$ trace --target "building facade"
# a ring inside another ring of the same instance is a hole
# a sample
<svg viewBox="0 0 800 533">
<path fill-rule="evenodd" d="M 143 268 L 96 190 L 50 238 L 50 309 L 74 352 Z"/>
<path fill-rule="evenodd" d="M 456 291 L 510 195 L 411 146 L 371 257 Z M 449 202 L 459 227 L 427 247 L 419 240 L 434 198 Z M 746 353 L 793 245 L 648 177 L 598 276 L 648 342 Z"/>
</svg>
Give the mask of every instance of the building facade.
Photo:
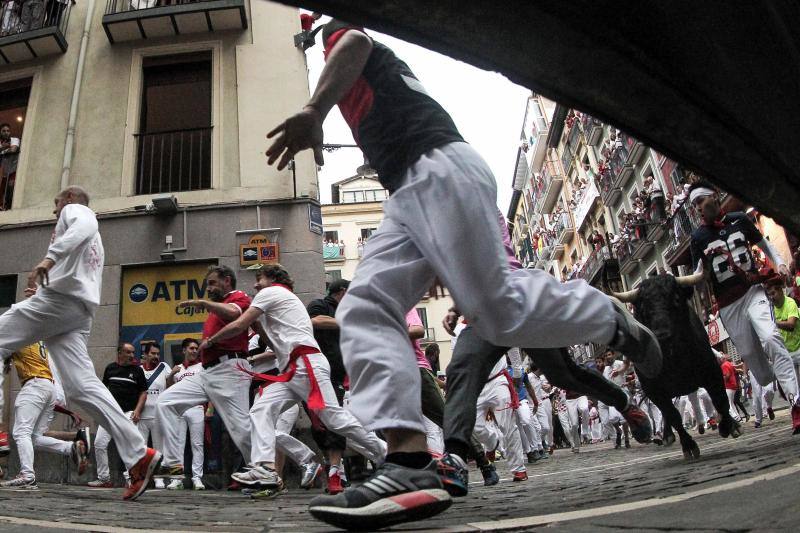
<svg viewBox="0 0 800 533">
<path fill-rule="evenodd" d="M 204 296 L 203 277 L 210 264 L 226 264 L 238 272 L 239 288 L 252 293 L 253 274 L 245 268 L 254 262 L 280 261 L 295 276 L 298 295 L 305 301 L 325 293 L 316 165 L 310 152 L 300 153 L 289 168 L 280 172 L 265 163 L 266 133 L 301 106 L 310 96 L 304 50 L 295 46 L 294 37 L 300 30 L 298 10 L 269 2 L 242 0 L 147 1 L 89 0 L 76 3 L 51 2 L 43 14 L 20 17 L 4 2 L 0 46 L 0 123 L 9 123 L 11 139 L 0 144 L 0 312 L 22 297 L 27 273 L 44 256 L 54 226 L 53 199 L 67 185 L 82 185 L 91 194 L 91 207 L 97 212 L 106 253 L 102 297 L 89 344 L 92 358 L 99 373 L 115 358 L 116 346 L 122 339 L 138 345 L 152 339 L 165 345 L 167 362 L 175 362 L 181 337 L 198 336 L 205 316 L 186 313 L 175 305 L 181 300 Z M 7 386 L 14 390 L 20 385 L 7 379 Z M 13 406 L 13 392 L 5 403 Z"/>
<path fill-rule="evenodd" d="M 683 188 L 699 178 L 670 159 L 625 133 L 586 114 L 556 105 L 552 114 L 547 115 L 546 139 L 543 158 L 527 157 L 524 149 L 518 152 L 514 191 L 508 217 L 514 228 L 513 238 L 518 256 L 526 267 L 544 269 L 561 281 L 581 279 L 606 292 L 634 289 L 648 276 L 668 272 L 681 276 L 692 271 L 689 243 L 691 233 L 701 221 L 689 204 Z M 748 210 L 764 234 L 788 261 L 798 244 L 780 226 L 743 205 L 731 195 L 723 193 L 723 210 Z M 713 299 L 705 285 L 695 291 L 693 305 L 708 327 L 712 343 L 729 352 L 736 352 L 720 322 Z M 530 149 L 530 139 L 539 135 L 541 130 L 526 118 L 521 136 L 522 146 Z M 600 346 L 579 346 L 572 349 L 580 360 L 590 359 Z M 533 108 L 546 108 L 547 100 L 532 94 L 525 114 L 527 118 Z"/>
<path fill-rule="evenodd" d="M 352 280 L 363 253 L 364 248 L 373 232 L 377 230 L 383 218 L 383 208 L 382 203 L 388 196 L 388 192 L 380 184 L 375 174 L 365 173 L 342 180 L 332 185 L 332 203 L 321 206 L 324 227 L 323 254 L 327 281 L 342 279 Z M 424 349 L 428 344 L 437 343 L 440 348 L 440 369 L 444 371 L 452 356 L 451 337 L 445 331 L 441 323 L 449 308 L 454 304 L 449 294 L 438 298 L 426 297 L 416 305 L 427 334 L 421 343 Z"/>
</svg>

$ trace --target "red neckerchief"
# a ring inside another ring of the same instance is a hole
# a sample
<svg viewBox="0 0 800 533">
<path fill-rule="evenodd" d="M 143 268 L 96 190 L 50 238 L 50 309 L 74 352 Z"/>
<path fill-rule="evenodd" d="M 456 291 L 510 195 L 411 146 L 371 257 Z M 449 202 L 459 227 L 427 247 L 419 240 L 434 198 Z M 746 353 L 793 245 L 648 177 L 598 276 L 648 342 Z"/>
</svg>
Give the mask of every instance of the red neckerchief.
<svg viewBox="0 0 800 533">
<path fill-rule="evenodd" d="M 515 387 L 514 387 L 512 378 L 505 367 L 502 371 L 489 378 L 488 382 L 500 376 L 505 376 L 507 382 L 506 384 L 508 388 L 510 393 L 511 399 L 508 407 L 512 409 L 517 409 L 520 405 L 519 397 Z"/>
</svg>

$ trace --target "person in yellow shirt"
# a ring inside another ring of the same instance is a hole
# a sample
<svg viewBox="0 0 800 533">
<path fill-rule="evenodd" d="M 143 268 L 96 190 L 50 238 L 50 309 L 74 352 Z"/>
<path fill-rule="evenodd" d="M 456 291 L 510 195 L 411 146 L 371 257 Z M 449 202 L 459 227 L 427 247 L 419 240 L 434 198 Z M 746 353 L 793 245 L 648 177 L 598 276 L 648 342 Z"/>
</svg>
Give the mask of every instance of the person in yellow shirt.
<svg viewBox="0 0 800 533">
<path fill-rule="evenodd" d="M 800 314 L 796 301 L 784 293 L 785 281 L 779 276 L 774 276 L 765 282 L 767 294 L 773 306 L 774 319 L 791 358 L 796 371 L 800 377 Z"/>
<path fill-rule="evenodd" d="M 14 421 L 12 434 L 17 446 L 20 463 L 20 473 L 14 478 L 0 483 L 0 487 L 22 490 L 38 490 L 33 466 L 35 449 L 72 457 L 73 462 L 78 466 L 79 475 L 85 472 L 88 465 L 86 444 L 82 439 L 69 442 L 55 439 L 44 435 L 53 419 L 57 393 L 54 376 L 49 364 L 47 349 L 41 341 L 20 349 L 8 359 L 4 371 L 9 372 L 12 362 L 22 386 L 16 398 Z"/>
</svg>

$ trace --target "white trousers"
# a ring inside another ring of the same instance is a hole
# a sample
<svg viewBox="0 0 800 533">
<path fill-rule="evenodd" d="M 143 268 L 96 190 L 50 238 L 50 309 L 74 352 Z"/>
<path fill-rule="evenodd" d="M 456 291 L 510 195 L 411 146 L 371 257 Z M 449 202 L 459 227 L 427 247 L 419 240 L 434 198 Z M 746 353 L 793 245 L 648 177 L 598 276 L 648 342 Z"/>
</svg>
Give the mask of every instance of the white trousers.
<svg viewBox="0 0 800 533">
<path fill-rule="evenodd" d="M 564 428 L 565 432 L 569 431 L 570 435 L 570 439 L 574 448 L 579 448 L 582 440 L 582 420 L 586 420 L 588 425 L 588 410 L 589 412 L 588 399 L 585 395 L 574 399 L 567 399 L 566 402 L 568 421 L 568 426 Z M 588 436 L 588 428 L 584 434 Z"/>
<path fill-rule="evenodd" d="M 544 398 L 546 399 L 540 400 L 539 407 L 536 413 L 536 418 L 541 428 L 541 435 L 545 446 L 549 447 L 553 444 L 552 433 L 552 401 L 548 398 Z"/>
<path fill-rule="evenodd" d="M 487 427 L 486 416 L 488 410 L 492 408 L 497 425 L 505 440 L 504 453 L 507 459 L 509 468 L 512 472 L 519 472 L 526 471 L 523 455 L 522 445 L 514 411 L 510 406 L 511 396 L 505 377 L 501 376 L 488 382 L 484 387 L 477 401 L 477 414 L 474 432 L 477 439 L 489 451 L 496 449 L 502 444 L 496 435 Z"/>
<path fill-rule="evenodd" d="M 282 451 L 286 456 L 298 465 L 305 465 L 315 459 L 315 453 L 306 445 L 301 441 L 291 436 L 291 432 L 297 420 L 300 410 L 300 405 L 296 404 L 282 413 L 276 425 L 276 445 L 277 449 Z"/>
<path fill-rule="evenodd" d="M 13 437 L 16 444 L 20 462 L 20 475 L 26 478 L 35 478 L 34 463 L 34 449 L 67 456 L 71 455 L 72 443 L 44 436 L 54 416 L 55 399 L 53 382 L 47 379 L 37 378 L 27 380 L 15 399 L 14 423 L 12 431 Z"/>
<path fill-rule="evenodd" d="M 663 429 L 663 419 L 661 411 L 658 408 L 651 400 L 642 394 L 637 394 L 634 398 L 634 403 L 651 418 L 653 433 L 657 435 L 662 435 Z"/>
<path fill-rule="evenodd" d="M 609 406 L 601 402 L 598 402 L 598 412 L 603 429 L 602 431 L 605 438 L 615 438 L 617 425 L 625 423 L 625 419 L 617 409 L 612 406 Z"/>
<path fill-rule="evenodd" d="M 603 425 L 598 416 L 598 418 L 591 420 L 590 425 L 591 439 L 596 442 L 603 440 Z"/>
<path fill-rule="evenodd" d="M 774 382 L 771 382 L 765 386 L 761 386 L 750 372 L 752 389 L 753 402 L 755 421 L 760 423 L 766 413 L 766 408 L 772 408 L 775 391 Z"/>
<path fill-rule="evenodd" d="M 110 481 L 110 469 L 108 455 L 108 447 L 112 439 L 111 434 L 101 426 L 98 426 L 95 438 L 94 445 L 97 476 L 99 480 L 106 481 Z M 130 418 L 132 411 L 124 412 L 126 417 Z M 127 469 L 124 473 L 125 478 L 128 478 Z"/>
<path fill-rule="evenodd" d="M 178 449 L 185 450 L 186 435 L 188 430 L 192 455 L 192 478 L 202 478 L 203 474 L 204 454 L 205 418 L 205 410 L 203 406 L 196 406 L 185 411 L 179 420 L 178 441 Z M 160 438 L 160 424 L 155 424 L 154 430 L 158 431 Z"/>
<path fill-rule="evenodd" d="M 414 353 L 407 337 L 406 313 L 421 299 L 437 276 L 449 290 L 458 307 L 484 340 L 500 346 L 557 347 L 594 341 L 606 345 L 616 333 L 617 317 L 609 298 L 583 281 L 561 283 L 544 271 L 531 269 L 511 270 L 502 244 L 496 202 L 496 183 L 489 167 L 467 143 L 452 143 L 426 153 L 408 169 L 402 185 L 383 205 L 385 219 L 370 238 L 347 293 L 336 311 L 341 325 L 341 349 L 351 382 L 352 413 L 369 429 L 404 428 L 424 432 L 419 396 L 420 378 Z"/>
<path fill-rule="evenodd" d="M 303 360 L 298 358 L 296 374 L 289 382 L 272 383 L 264 389 L 262 394 L 256 396 L 254 403 L 250 410 L 250 419 L 253 463 L 274 463 L 277 443 L 276 425 L 282 413 L 294 405 L 307 399 L 310 387 L 307 370 Z M 323 354 L 312 354 L 307 356 L 322 393 L 326 408 L 316 412 L 327 429 L 345 437 L 350 447 L 374 462 L 381 463 L 385 458 L 387 448 L 385 443 L 372 432 L 368 432 L 348 410 L 340 406 L 330 381 L 330 368 L 327 360 Z"/>
<path fill-rule="evenodd" d="M 699 425 L 704 425 L 712 418 L 717 418 L 717 413 L 709 394 L 704 388 L 699 388 L 698 390 L 687 395 L 695 421 Z"/>
<path fill-rule="evenodd" d="M 8 357 L 14 352 L 39 340 L 45 341 L 51 355 L 50 362 L 55 366 L 67 398 L 113 435 L 120 455 L 127 468 L 131 468 L 145 455 L 146 445 L 135 425 L 123 412 L 111 394 L 96 375 L 94 365 L 88 353 L 87 343 L 92 324 L 93 312 L 80 300 L 60 294 L 42 287 L 35 295 L 13 306 L 0 317 L 0 360 Z"/>
<path fill-rule="evenodd" d="M 162 434 L 159 425 L 155 418 L 140 419 L 137 426 L 146 443 L 151 436 L 152 438 L 153 448 L 159 450 L 163 450 L 163 445 Z"/>
<path fill-rule="evenodd" d="M 731 417 L 738 422 L 742 420 L 735 406 L 734 400 L 735 396 L 736 390 L 726 389 L 725 390 L 729 401 L 730 413 Z"/>
<path fill-rule="evenodd" d="M 248 371 L 252 368 L 245 359 L 231 359 L 199 373 L 188 377 L 173 385 L 160 394 L 156 409 L 156 419 L 162 432 L 163 444 L 164 466 L 182 465 L 184 449 L 181 445 L 181 429 L 180 418 L 187 410 L 210 401 L 220 416 L 229 434 L 246 462 L 250 462 L 251 446 L 250 435 L 249 399 L 250 376 L 236 367 L 240 366 Z"/>
<path fill-rule="evenodd" d="M 771 303 L 761 285 L 753 285 L 746 294 L 731 304 L 720 309 L 720 316 L 737 350 L 759 384 L 765 386 L 776 378 L 792 404 L 800 401 L 800 388 L 792 359 L 776 326 Z"/>
<path fill-rule="evenodd" d="M 537 419 L 533 414 L 529 400 L 524 399 L 520 401 L 519 408 L 515 410 L 515 420 L 519 430 L 523 453 L 527 453 L 542 449 L 540 431 L 541 429 Z"/>
<path fill-rule="evenodd" d="M 428 451 L 440 455 L 444 453 L 443 431 L 439 426 L 426 417 L 424 417 L 426 440 Z"/>
</svg>

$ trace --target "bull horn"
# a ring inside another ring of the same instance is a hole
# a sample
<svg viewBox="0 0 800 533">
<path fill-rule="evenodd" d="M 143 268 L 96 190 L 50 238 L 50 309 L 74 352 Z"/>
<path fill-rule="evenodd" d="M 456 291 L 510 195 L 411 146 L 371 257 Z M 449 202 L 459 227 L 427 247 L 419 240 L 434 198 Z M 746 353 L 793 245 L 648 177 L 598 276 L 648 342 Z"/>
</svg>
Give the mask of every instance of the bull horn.
<svg viewBox="0 0 800 533">
<path fill-rule="evenodd" d="M 681 287 L 690 287 L 699 283 L 703 280 L 704 276 L 703 270 L 689 275 L 681 276 L 676 277 L 677 284 Z"/>
<path fill-rule="evenodd" d="M 639 288 L 627 291 L 621 293 L 613 292 L 612 290 L 612 295 L 616 298 L 622 302 L 633 302 L 639 294 Z"/>
</svg>

